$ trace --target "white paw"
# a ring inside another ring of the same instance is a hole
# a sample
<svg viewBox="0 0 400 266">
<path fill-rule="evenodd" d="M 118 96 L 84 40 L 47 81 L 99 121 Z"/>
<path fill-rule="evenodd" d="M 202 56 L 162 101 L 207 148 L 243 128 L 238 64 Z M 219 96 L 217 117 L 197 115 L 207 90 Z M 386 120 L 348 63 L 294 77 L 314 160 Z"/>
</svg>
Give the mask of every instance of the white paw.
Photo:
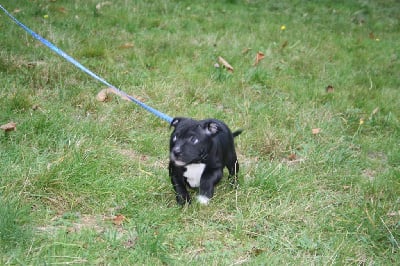
<svg viewBox="0 0 400 266">
<path fill-rule="evenodd" d="M 208 204 L 210 200 L 211 199 L 207 197 L 202 195 L 198 195 L 197 197 L 197 201 L 201 204 L 204 205 L 208 205 Z"/>
</svg>

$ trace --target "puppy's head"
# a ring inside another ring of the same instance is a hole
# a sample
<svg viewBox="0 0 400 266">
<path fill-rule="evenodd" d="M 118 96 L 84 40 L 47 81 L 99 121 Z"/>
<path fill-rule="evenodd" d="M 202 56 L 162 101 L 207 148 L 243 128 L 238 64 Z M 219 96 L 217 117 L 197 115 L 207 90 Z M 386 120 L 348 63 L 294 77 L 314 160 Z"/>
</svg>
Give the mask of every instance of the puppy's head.
<svg viewBox="0 0 400 266">
<path fill-rule="evenodd" d="M 186 118 L 176 117 L 171 123 L 171 127 L 174 127 L 170 140 L 170 160 L 177 166 L 184 166 L 193 163 L 198 163 L 205 162 L 212 144 L 212 139 L 219 131 L 219 126 L 217 123 L 210 121 L 199 121 Z"/>
</svg>

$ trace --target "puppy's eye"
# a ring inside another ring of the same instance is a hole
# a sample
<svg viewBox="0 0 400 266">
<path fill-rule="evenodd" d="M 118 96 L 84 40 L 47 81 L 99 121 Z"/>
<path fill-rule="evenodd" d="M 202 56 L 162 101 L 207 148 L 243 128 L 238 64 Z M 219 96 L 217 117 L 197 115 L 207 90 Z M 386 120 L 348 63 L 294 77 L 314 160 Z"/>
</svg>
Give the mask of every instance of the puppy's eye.
<svg viewBox="0 0 400 266">
<path fill-rule="evenodd" d="M 195 137 L 193 136 L 189 138 L 189 141 L 194 144 L 197 144 L 199 140 Z"/>
<path fill-rule="evenodd" d="M 174 142 L 176 142 L 177 138 L 177 136 L 175 135 L 172 140 Z"/>
</svg>

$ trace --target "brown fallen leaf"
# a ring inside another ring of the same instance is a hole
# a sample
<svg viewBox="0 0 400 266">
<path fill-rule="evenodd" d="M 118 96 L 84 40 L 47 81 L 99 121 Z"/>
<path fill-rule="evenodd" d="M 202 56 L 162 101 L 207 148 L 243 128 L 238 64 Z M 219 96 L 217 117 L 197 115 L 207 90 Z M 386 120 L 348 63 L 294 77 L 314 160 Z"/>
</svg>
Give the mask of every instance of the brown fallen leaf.
<svg viewBox="0 0 400 266">
<path fill-rule="evenodd" d="M 113 93 L 114 93 L 114 90 L 111 88 L 107 88 L 102 90 L 97 94 L 96 99 L 101 102 L 107 102 L 105 101 L 109 100 L 109 98 L 108 94 Z"/>
<path fill-rule="evenodd" d="M 290 161 L 292 161 L 296 160 L 297 157 L 295 153 L 291 153 L 288 157 L 289 162 Z"/>
<path fill-rule="evenodd" d="M 126 217 L 123 215 L 119 214 L 117 215 L 113 218 L 113 222 L 114 224 L 119 226 L 123 224 L 122 223 L 126 220 Z"/>
<path fill-rule="evenodd" d="M 224 66 L 228 71 L 233 72 L 234 69 L 233 68 L 223 57 L 219 56 L 218 58 L 218 62 Z"/>
<path fill-rule="evenodd" d="M 134 43 L 130 42 L 126 42 L 128 43 L 125 43 L 119 46 L 120 49 L 126 49 L 133 48 L 134 47 Z"/>
<path fill-rule="evenodd" d="M 312 134 L 315 135 L 319 134 L 321 132 L 321 128 L 313 128 L 312 130 Z"/>
<path fill-rule="evenodd" d="M 334 91 L 334 87 L 332 85 L 328 85 L 326 88 L 326 92 L 329 93 L 333 93 Z"/>
<path fill-rule="evenodd" d="M 101 102 L 105 102 L 111 99 L 109 97 L 108 95 L 110 94 L 114 94 L 121 97 L 121 99 L 128 101 L 130 101 L 129 97 L 128 97 L 129 95 L 122 93 L 119 92 L 110 87 L 105 89 L 104 89 L 99 92 L 96 97 L 97 100 Z M 142 102 L 145 102 L 145 99 L 142 97 L 133 95 L 132 97 Z"/>
<path fill-rule="evenodd" d="M 6 124 L 0 126 L 0 129 L 4 130 L 5 132 L 14 131 L 16 130 L 16 123 L 12 122 L 10 122 Z"/>
<path fill-rule="evenodd" d="M 264 59 L 265 55 L 264 57 L 264 53 L 263 53 L 259 51 L 258 53 L 257 51 L 255 62 L 254 61 L 254 66 L 258 65 L 261 60 Z"/>
</svg>

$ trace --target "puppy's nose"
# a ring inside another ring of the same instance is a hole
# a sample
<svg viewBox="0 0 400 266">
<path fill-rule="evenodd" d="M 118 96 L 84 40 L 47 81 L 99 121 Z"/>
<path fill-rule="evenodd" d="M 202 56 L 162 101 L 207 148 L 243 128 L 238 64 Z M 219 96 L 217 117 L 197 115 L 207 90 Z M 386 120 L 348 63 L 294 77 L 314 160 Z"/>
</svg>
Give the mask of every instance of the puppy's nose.
<svg viewBox="0 0 400 266">
<path fill-rule="evenodd" d="M 181 155 L 182 154 L 181 150 L 179 146 L 175 147 L 174 147 L 172 151 L 175 157 L 176 156 L 177 157 Z"/>
</svg>

